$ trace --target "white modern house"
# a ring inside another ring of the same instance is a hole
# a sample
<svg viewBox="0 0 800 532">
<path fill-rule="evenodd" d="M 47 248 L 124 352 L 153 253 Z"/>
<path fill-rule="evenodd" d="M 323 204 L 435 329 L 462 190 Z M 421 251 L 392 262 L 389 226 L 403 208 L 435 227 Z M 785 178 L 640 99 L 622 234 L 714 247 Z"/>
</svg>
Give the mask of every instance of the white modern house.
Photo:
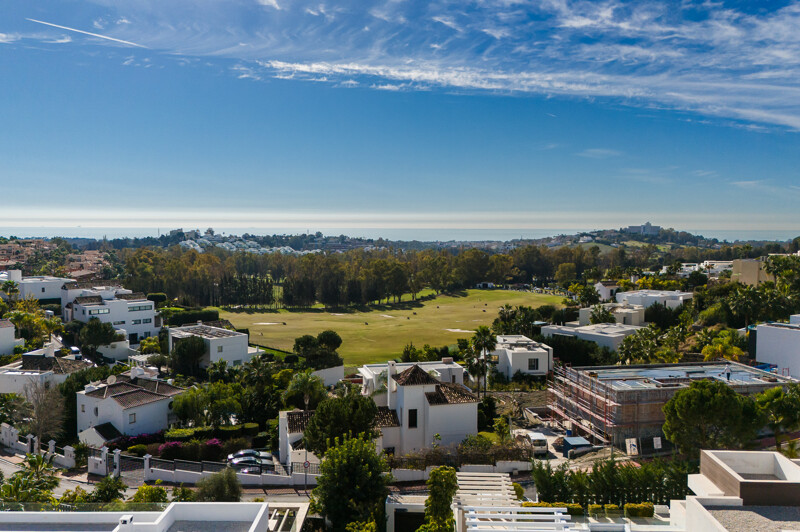
<svg viewBox="0 0 800 532">
<path fill-rule="evenodd" d="M 640 326 L 645 324 L 645 307 L 641 305 L 633 305 L 625 303 L 612 303 L 605 303 L 599 304 L 604 308 L 611 311 L 617 323 L 625 325 L 635 325 Z M 578 322 L 579 326 L 586 326 L 591 324 L 591 317 L 594 307 L 587 307 L 579 309 L 579 318 Z"/>
<path fill-rule="evenodd" d="M 674 309 L 685 303 L 689 302 L 693 298 L 693 294 L 689 292 L 658 290 L 638 290 L 627 292 L 619 292 L 615 295 L 617 303 L 625 303 L 631 305 L 640 305 L 646 308 L 658 303 Z"/>
<path fill-rule="evenodd" d="M 162 509 L 156 504 L 148 511 L 126 509 L 117 511 L 81 511 L 79 506 L 76 511 L 48 511 L 36 512 L 26 511 L 4 512 L 2 521 L 5 529 L 20 532 L 94 531 L 101 532 L 170 532 L 183 531 L 206 532 L 210 531 L 225 532 L 296 532 L 302 529 L 308 512 L 309 503 L 305 502 L 268 501 L 264 502 L 174 502 Z"/>
<path fill-rule="evenodd" d="M 157 379 L 153 374 L 142 368 L 137 367 L 123 374 L 111 377 L 105 382 L 90 383 L 81 391 L 77 393 L 77 427 L 80 441 L 91 445 L 102 446 L 105 442 L 121 435 L 134 435 L 157 432 L 167 428 L 176 420 L 172 410 L 174 398 L 185 390 L 166 381 Z"/>
<path fill-rule="evenodd" d="M 616 281 L 602 280 L 593 285 L 596 291 L 597 291 L 600 297 L 601 301 L 608 301 L 613 300 L 620 287 Z"/>
<path fill-rule="evenodd" d="M 15 338 L 15 326 L 10 320 L 4 319 L 0 319 L 0 355 L 6 355 L 13 354 L 14 349 L 19 346 L 24 346 L 24 339 L 19 338 Z"/>
<path fill-rule="evenodd" d="M 9 270 L 0 272 L 0 285 L 9 280 L 16 282 L 18 286 L 19 292 L 16 297 L 23 299 L 30 297 L 42 301 L 60 301 L 61 297 L 61 289 L 64 284 L 68 282 L 74 282 L 73 279 L 48 276 L 23 276 L 21 270 Z M 5 299 L 6 295 L 0 292 L 0 297 Z"/>
<path fill-rule="evenodd" d="M 171 352 L 177 342 L 190 337 L 200 337 L 206 345 L 206 351 L 200 363 L 202 368 L 220 360 L 225 360 L 229 366 L 236 366 L 246 363 L 253 357 L 265 353 L 262 349 L 248 346 L 249 338 L 247 334 L 223 328 L 203 324 L 199 322 L 195 324 L 169 328 L 169 351 Z"/>
<path fill-rule="evenodd" d="M 128 338 L 130 344 L 138 344 L 141 339 L 157 335 L 161 327 L 161 320 L 155 308 L 155 304 L 140 293 L 126 293 L 115 290 L 110 290 L 100 293 L 77 296 L 65 305 L 63 313 L 64 322 L 74 320 L 86 323 L 92 318 L 98 318 L 101 322 L 110 323 L 119 331 L 124 331 Z"/>
<path fill-rule="evenodd" d="M 71 373 L 93 366 L 90 362 L 86 361 L 54 356 L 54 344 L 49 344 L 43 348 L 23 354 L 21 359 L 0 368 L 0 393 L 13 393 L 24 395 L 28 386 L 41 383 L 47 386 L 56 386 L 64 382 Z"/>
<path fill-rule="evenodd" d="M 397 363 L 393 361 L 387 363 L 369 364 L 359 367 L 358 372 L 362 379 L 362 394 L 371 395 L 379 406 L 386 406 L 387 397 L 385 393 L 388 381 L 387 377 L 391 363 L 393 372 L 399 373 L 411 368 L 416 365 L 440 382 L 444 382 L 463 385 L 465 368 L 454 361 L 452 357 L 446 357 L 439 361 Z"/>
<path fill-rule="evenodd" d="M 556 325 L 551 325 L 542 327 L 541 334 L 546 337 L 559 335 L 570 336 L 580 339 L 594 342 L 603 347 L 607 347 L 612 350 L 616 351 L 623 340 L 627 336 L 635 333 L 642 328 L 641 326 L 604 323 L 605 324 L 595 324 L 575 327 Z"/>
<path fill-rule="evenodd" d="M 800 378 L 800 315 L 792 315 L 788 323 L 767 323 L 756 325 L 756 357 L 758 362 L 773 364 L 777 366 L 779 373 L 786 374 L 794 378 Z"/>
<path fill-rule="evenodd" d="M 522 335 L 497 335 L 496 340 L 496 348 L 490 355 L 497 360 L 497 370 L 510 380 L 518 372 L 525 375 L 546 376 L 553 370 L 553 349 L 545 344 L 536 342 Z"/>
<path fill-rule="evenodd" d="M 478 399 L 462 384 L 440 380 L 425 371 L 421 365 L 415 364 L 401 372 L 397 373 L 397 364 L 392 361 L 386 365 L 389 385 L 375 395 L 375 380 L 371 385 L 365 381 L 362 393 L 372 395 L 378 405 L 376 423 L 381 432 L 376 445 L 387 453 L 401 455 L 428 447 L 435 443 L 443 446 L 460 443 L 469 435 L 477 433 L 477 411 Z M 283 463 L 302 462 L 306 454 L 301 445 L 302 434 L 313 413 L 300 411 L 290 412 L 286 411 L 279 414 L 279 446 L 280 458 Z"/>
</svg>

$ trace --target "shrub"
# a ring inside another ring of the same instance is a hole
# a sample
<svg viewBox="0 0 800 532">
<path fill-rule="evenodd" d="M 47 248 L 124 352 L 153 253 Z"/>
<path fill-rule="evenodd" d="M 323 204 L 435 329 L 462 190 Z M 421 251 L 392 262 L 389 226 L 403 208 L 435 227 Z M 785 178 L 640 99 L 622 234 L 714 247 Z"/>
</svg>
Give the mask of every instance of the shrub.
<svg viewBox="0 0 800 532">
<path fill-rule="evenodd" d="M 552 502 L 554 503 L 544 502 L 537 502 L 535 503 L 527 501 L 522 503 L 522 507 L 542 507 L 567 508 L 567 513 L 571 516 L 583 516 L 584 512 L 583 508 L 580 504 L 574 503 Z"/>
<path fill-rule="evenodd" d="M 163 459 L 168 460 L 180 459 L 182 454 L 182 449 L 183 443 L 176 441 L 171 441 L 160 445 L 158 451 L 159 457 Z"/>
<path fill-rule="evenodd" d="M 242 435 L 248 437 L 253 437 L 257 435 L 259 431 L 259 427 L 258 423 L 246 423 L 242 425 Z"/>
<path fill-rule="evenodd" d="M 157 443 L 146 444 L 147 454 L 148 454 L 152 455 L 150 456 L 159 456 L 160 452 L 160 446 L 163 444 Z"/>
<path fill-rule="evenodd" d="M 202 458 L 202 452 L 204 444 L 197 440 L 194 439 L 186 443 L 183 443 L 180 455 L 181 455 L 181 459 L 191 461 L 200 461 Z"/>
<path fill-rule="evenodd" d="M 222 442 L 218 439 L 214 438 L 206 441 L 202 453 L 202 459 L 208 461 L 217 461 L 222 459 L 223 451 L 223 447 Z"/>
<path fill-rule="evenodd" d="M 241 497 L 242 487 L 234 470 L 230 468 L 226 468 L 221 471 L 208 476 L 200 480 L 197 484 L 196 501 L 220 502 L 238 502 Z"/>
<path fill-rule="evenodd" d="M 169 319 L 169 326 L 181 326 L 187 324 L 195 323 L 198 321 L 219 321 L 219 312 L 216 310 L 184 310 L 182 311 L 174 312 Z"/>
<path fill-rule="evenodd" d="M 524 489 L 519 483 L 513 482 L 512 486 L 515 492 L 515 494 L 518 500 L 523 500 L 524 494 Z"/>
<path fill-rule="evenodd" d="M 208 426 L 204 426 L 202 427 L 195 427 L 194 429 L 193 438 L 203 441 L 211 439 L 214 435 L 214 427 Z"/>
<path fill-rule="evenodd" d="M 167 442 L 188 442 L 194 437 L 195 433 L 195 429 L 189 428 L 185 428 L 181 429 L 172 429 L 165 432 L 164 437 Z"/>
<path fill-rule="evenodd" d="M 269 434 L 265 431 L 266 432 L 261 432 L 252 438 L 251 444 L 253 448 L 265 448 L 269 446 L 270 438 Z"/>
<path fill-rule="evenodd" d="M 243 449 L 246 449 L 250 446 L 247 440 L 243 438 L 236 438 L 224 442 L 222 447 L 224 456 L 225 455 L 231 454 Z"/>
<path fill-rule="evenodd" d="M 221 426 L 217 428 L 216 434 L 220 439 L 225 440 L 235 439 L 241 437 L 243 432 L 242 425 L 233 425 L 229 426 Z"/>
<path fill-rule="evenodd" d="M 647 502 L 643 503 L 628 503 L 624 505 L 625 516 L 629 518 L 638 518 L 636 517 L 646 518 L 653 517 L 654 513 L 654 504 Z"/>
<path fill-rule="evenodd" d="M 134 436 L 128 437 L 128 445 L 136 445 L 143 444 L 147 445 L 153 443 L 160 443 L 164 442 L 164 432 L 162 431 L 152 433 L 146 433 Z"/>
<path fill-rule="evenodd" d="M 126 452 L 139 457 L 143 457 L 147 452 L 147 445 L 143 444 L 136 444 L 128 447 Z"/>
<path fill-rule="evenodd" d="M 287 364 L 295 364 L 299 361 L 299 357 L 297 355 L 293 354 L 289 354 L 284 357 L 284 362 Z"/>
<path fill-rule="evenodd" d="M 603 506 L 600 504 L 588 504 L 588 512 L 589 516 L 597 518 L 605 514 L 604 513 Z"/>
<path fill-rule="evenodd" d="M 605 507 L 605 511 L 606 517 L 610 518 L 614 518 L 622 516 L 622 511 L 618 505 L 614 504 L 606 504 Z"/>
</svg>

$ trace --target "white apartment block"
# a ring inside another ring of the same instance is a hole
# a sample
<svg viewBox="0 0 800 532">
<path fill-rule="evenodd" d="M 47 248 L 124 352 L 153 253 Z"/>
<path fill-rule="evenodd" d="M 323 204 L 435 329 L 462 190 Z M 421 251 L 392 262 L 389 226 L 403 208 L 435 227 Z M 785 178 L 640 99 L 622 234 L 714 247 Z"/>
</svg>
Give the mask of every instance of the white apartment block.
<svg viewBox="0 0 800 532">
<path fill-rule="evenodd" d="M 99 431 L 101 437 L 108 432 L 132 436 L 140 434 L 157 432 L 166 429 L 176 420 L 172 411 L 174 397 L 185 390 L 172 385 L 168 382 L 158 379 L 141 368 L 134 368 L 120 375 L 111 377 L 105 382 L 91 383 L 83 390 L 77 393 L 77 428 L 80 440 L 88 444 L 96 444 Z M 111 424 L 115 431 L 102 430 L 103 425 Z M 90 430 L 100 426 L 101 430 Z"/>
<path fill-rule="evenodd" d="M 553 370 L 553 349 L 545 344 L 536 342 L 522 335 L 497 335 L 496 340 L 496 347 L 490 356 L 497 359 L 497 370 L 510 380 L 518 372 L 525 375 L 546 376 Z"/>
<path fill-rule="evenodd" d="M 640 326 L 645 324 L 645 307 L 641 305 L 631 305 L 623 303 L 605 303 L 600 305 L 608 310 L 610 310 L 618 324 Z M 583 326 L 590 325 L 591 315 L 595 307 L 587 307 L 579 309 L 579 316 L 578 325 Z"/>
<path fill-rule="evenodd" d="M 758 362 L 776 365 L 779 373 L 790 376 L 796 379 L 800 378 L 800 315 L 792 315 L 789 323 L 767 323 L 756 325 L 756 357 Z"/>
<path fill-rule="evenodd" d="M 9 270 L 0 272 L 0 285 L 9 280 L 16 282 L 18 286 L 19 292 L 17 296 L 20 299 L 31 297 L 38 300 L 52 300 L 57 301 L 61 299 L 61 289 L 64 284 L 70 282 L 74 282 L 73 279 L 48 276 L 29 276 L 23 277 L 21 270 Z M 6 298 L 5 294 L 0 292 L 0 297 Z"/>
<path fill-rule="evenodd" d="M 689 292 L 658 290 L 638 290 L 627 292 L 618 292 L 616 295 L 616 302 L 632 305 L 640 305 L 647 308 L 657 303 L 661 304 L 673 309 L 692 300 L 693 294 Z"/>
<path fill-rule="evenodd" d="M 14 349 L 19 346 L 24 346 L 24 339 L 19 338 L 15 338 L 15 327 L 13 323 L 6 319 L 0 319 L 0 356 L 13 354 Z"/>
<path fill-rule="evenodd" d="M 225 360 L 228 366 L 238 366 L 248 362 L 252 357 L 265 353 L 262 349 L 248 346 L 249 338 L 247 334 L 218 327 L 203 324 L 199 322 L 195 324 L 169 328 L 169 351 L 171 352 L 176 342 L 193 336 L 201 338 L 206 346 L 206 351 L 200 362 L 202 368 L 220 360 Z"/>
<path fill-rule="evenodd" d="M 157 335 L 161 327 L 161 322 L 153 302 L 146 299 L 144 294 L 112 289 L 101 291 L 93 290 L 94 294 L 77 296 L 65 305 L 63 317 L 65 322 L 74 320 L 86 323 L 92 318 L 97 318 L 102 322 L 112 324 L 114 328 L 126 334 L 130 344 L 138 344 L 141 339 Z"/>
<path fill-rule="evenodd" d="M 580 339 L 594 342 L 601 346 L 616 351 L 626 336 L 633 334 L 642 328 L 641 326 L 616 324 L 604 323 L 606 324 L 595 324 L 584 326 L 572 327 L 568 326 L 552 325 L 542 327 L 541 334 L 546 337 L 559 335 L 570 336 Z"/>
</svg>

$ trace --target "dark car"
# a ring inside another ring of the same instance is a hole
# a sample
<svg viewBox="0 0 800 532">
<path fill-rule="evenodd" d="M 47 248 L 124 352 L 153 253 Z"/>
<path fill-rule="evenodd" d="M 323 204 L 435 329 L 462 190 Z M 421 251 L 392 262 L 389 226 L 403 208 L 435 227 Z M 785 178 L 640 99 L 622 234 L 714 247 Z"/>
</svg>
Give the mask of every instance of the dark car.
<svg viewBox="0 0 800 532">
<path fill-rule="evenodd" d="M 244 449 L 228 455 L 228 462 L 238 458 L 250 457 L 257 458 L 261 456 L 261 452 L 251 449 Z"/>
<path fill-rule="evenodd" d="M 229 465 L 236 468 L 245 467 L 256 466 L 261 467 L 261 461 L 258 457 L 246 456 L 244 457 L 236 458 L 229 460 Z"/>
</svg>

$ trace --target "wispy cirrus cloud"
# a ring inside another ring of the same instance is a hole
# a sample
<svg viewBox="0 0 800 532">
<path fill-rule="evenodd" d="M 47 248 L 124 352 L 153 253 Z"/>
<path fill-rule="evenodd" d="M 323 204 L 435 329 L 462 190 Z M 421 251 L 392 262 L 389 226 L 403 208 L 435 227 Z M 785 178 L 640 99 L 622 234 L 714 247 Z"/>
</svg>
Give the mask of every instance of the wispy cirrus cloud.
<svg viewBox="0 0 800 532">
<path fill-rule="evenodd" d="M 790 0 L 775 7 L 707 2 L 549 0 L 532 3 L 511 0 L 454 5 L 446 0 L 344 0 L 331 7 L 317 0 L 240 0 L 197 3 L 183 0 L 118 4 L 109 0 L 93 0 L 107 14 L 87 16 L 84 27 L 96 21 L 103 36 L 71 28 L 66 29 L 117 42 L 184 56 L 213 58 L 247 66 L 260 78 L 324 79 L 340 87 L 348 79 L 376 89 L 399 84 L 408 90 L 433 88 L 587 98 L 602 98 L 629 105 L 670 109 L 738 121 L 751 127 L 774 126 L 800 129 L 800 0 Z"/>
<path fill-rule="evenodd" d="M 587 158 L 598 159 L 606 159 L 623 155 L 623 152 L 617 150 L 602 148 L 589 148 L 577 153 L 578 156 Z"/>
</svg>

